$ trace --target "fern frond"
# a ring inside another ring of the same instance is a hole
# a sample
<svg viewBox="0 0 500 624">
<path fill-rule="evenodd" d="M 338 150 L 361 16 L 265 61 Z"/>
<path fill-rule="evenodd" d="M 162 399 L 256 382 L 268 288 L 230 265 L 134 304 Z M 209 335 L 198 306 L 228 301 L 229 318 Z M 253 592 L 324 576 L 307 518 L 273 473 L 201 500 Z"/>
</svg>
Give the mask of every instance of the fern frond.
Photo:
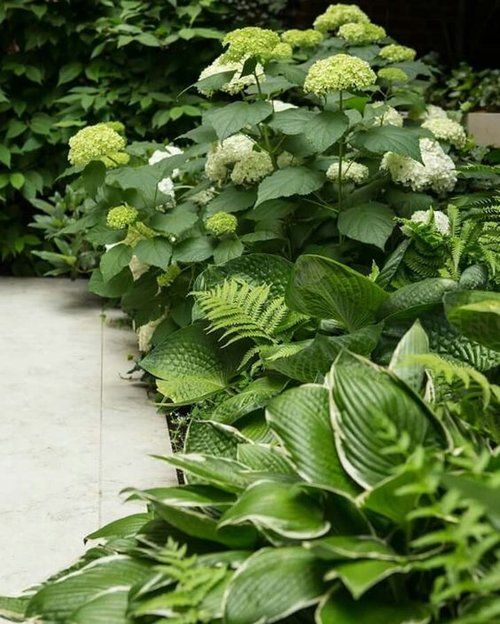
<svg viewBox="0 0 500 624">
<path fill-rule="evenodd" d="M 211 332 L 223 330 L 221 340 L 229 339 L 226 344 L 230 344 L 238 340 L 249 338 L 257 342 L 262 341 L 276 343 L 278 335 L 283 332 L 283 327 L 287 327 L 287 318 L 291 314 L 282 297 L 270 299 L 270 286 L 266 284 L 253 286 L 244 281 L 235 279 L 228 279 L 209 290 L 193 292 L 200 309 L 209 322 Z"/>
<path fill-rule="evenodd" d="M 467 164 L 457 167 L 457 171 L 461 173 L 465 177 L 476 177 L 487 178 L 496 176 L 500 174 L 500 166 L 496 165 L 488 165 L 477 163 L 472 164 Z"/>
</svg>

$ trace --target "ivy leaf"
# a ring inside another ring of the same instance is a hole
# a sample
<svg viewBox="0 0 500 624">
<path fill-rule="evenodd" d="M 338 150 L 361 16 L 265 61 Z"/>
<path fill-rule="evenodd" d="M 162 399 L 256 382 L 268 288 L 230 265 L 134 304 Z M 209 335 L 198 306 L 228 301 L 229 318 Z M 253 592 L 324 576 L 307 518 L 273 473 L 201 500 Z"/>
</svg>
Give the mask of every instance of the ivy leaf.
<svg viewBox="0 0 500 624">
<path fill-rule="evenodd" d="M 395 224 L 394 219 L 395 215 L 392 210 L 384 204 L 374 201 L 349 208 L 339 214 L 338 221 L 338 228 L 341 233 L 350 238 L 367 244 L 371 244 L 383 250 L 386 242 L 391 234 Z"/>
<path fill-rule="evenodd" d="M 295 195 L 307 195 L 319 189 L 323 186 L 325 179 L 323 174 L 302 166 L 296 167 L 288 167 L 284 169 L 276 171 L 261 182 L 258 189 L 258 196 L 256 206 L 268 200 Z"/>
<path fill-rule="evenodd" d="M 239 102 L 235 102 L 225 106 L 209 110 L 205 115 L 205 119 L 212 125 L 216 132 L 219 140 L 223 140 L 228 137 L 236 133 L 243 128 L 248 125 L 252 126 L 262 121 L 267 117 L 272 114 L 273 110 L 270 103 L 260 101 L 255 103 Z"/>
<path fill-rule="evenodd" d="M 120 244 L 114 246 L 103 255 L 100 262 L 100 268 L 104 281 L 108 282 L 111 279 L 120 273 L 129 263 L 133 254 L 132 248 L 124 244 Z"/>
<path fill-rule="evenodd" d="M 389 125 L 387 126 L 382 126 L 358 132 L 349 140 L 351 144 L 359 149 L 378 154 L 384 154 L 387 152 L 393 152 L 408 157 L 422 163 L 419 141 L 422 138 L 431 136 L 428 131 L 418 128 L 402 128 Z"/>
<path fill-rule="evenodd" d="M 161 268 L 165 268 L 168 266 L 172 253 L 172 246 L 165 238 L 159 237 L 155 237 L 155 238 L 140 240 L 137 244 L 134 250 L 135 254 L 140 261 L 153 266 Z"/>
</svg>

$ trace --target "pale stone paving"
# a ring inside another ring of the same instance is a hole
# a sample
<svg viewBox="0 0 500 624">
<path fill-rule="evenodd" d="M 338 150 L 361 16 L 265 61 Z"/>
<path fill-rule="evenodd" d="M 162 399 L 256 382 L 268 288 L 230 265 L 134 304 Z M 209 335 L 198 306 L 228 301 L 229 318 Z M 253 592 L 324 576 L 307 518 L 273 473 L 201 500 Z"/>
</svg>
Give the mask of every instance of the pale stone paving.
<svg viewBox="0 0 500 624">
<path fill-rule="evenodd" d="M 122 378 L 133 365 L 126 357 L 136 350 L 134 334 L 123 323 L 109 322 L 117 313 L 107 312 L 103 315 L 100 302 L 88 294 L 86 282 L 57 279 L 0 278 L 0 595 L 15 594 L 71 563 L 82 553 L 84 537 L 104 523 L 142 510 L 133 504 L 124 505 L 118 494 L 124 486 L 149 487 L 176 483 L 175 471 L 149 455 L 171 453 L 165 419 L 148 400 L 144 387 Z"/>
</svg>

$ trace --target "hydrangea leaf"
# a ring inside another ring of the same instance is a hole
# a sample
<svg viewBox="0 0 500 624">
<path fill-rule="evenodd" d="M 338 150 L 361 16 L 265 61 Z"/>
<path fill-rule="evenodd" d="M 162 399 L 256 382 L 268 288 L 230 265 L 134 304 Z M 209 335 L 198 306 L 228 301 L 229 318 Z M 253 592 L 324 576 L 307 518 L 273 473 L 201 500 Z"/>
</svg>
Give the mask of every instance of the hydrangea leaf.
<svg viewBox="0 0 500 624">
<path fill-rule="evenodd" d="M 387 205 L 374 201 L 349 208 L 343 211 L 339 214 L 338 223 L 339 231 L 346 236 L 354 240 L 373 245 L 383 250 L 387 241 L 393 230 L 395 225 L 394 219 L 395 214 Z"/>
<path fill-rule="evenodd" d="M 390 125 L 385 126 L 381 126 L 358 132 L 350 139 L 350 143 L 355 147 L 372 153 L 381 154 L 388 152 L 393 152 L 400 155 L 407 156 L 419 162 L 422 161 L 419 142 L 420 139 L 425 137 L 432 138 L 432 136 L 428 131 L 417 128 L 402 128 Z"/>
<path fill-rule="evenodd" d="M 246 126 L 251 126 L 256 125 L 272 114 L 273 110 L 271 104 L 266 102 L 259 101 L 254 103 L 242 102 L 234 102 L 225 106 L 209 110 L 205 114 L 204 119 L 212 125 L 221 141 L 238 132 Z"/>
<path fill-rule="evenodd" d="M 258 191 L 257 205 L 269 200 L 296 195 L 307 195 L 321 188 L 324 184 L 325 178 L 322 173 L 303 166 L 289 167 L 276 171 L 261 182 Z"/>
</svg>

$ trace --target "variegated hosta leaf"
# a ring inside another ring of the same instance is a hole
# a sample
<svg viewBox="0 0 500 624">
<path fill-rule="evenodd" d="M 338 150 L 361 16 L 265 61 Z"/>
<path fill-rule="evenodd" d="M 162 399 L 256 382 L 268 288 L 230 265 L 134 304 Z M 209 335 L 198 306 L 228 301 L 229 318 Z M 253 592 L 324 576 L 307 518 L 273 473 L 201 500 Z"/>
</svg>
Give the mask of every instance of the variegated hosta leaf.
<svg viewBox="0 0 500 624">
<path fill-rule="evenodd" d="M 288 454 L 301 477 L 307 481 L 350 496 L 356 495 L 358 489 L 346 474 L 340 462 L 335 445 L 334 435 L 330 421 L 329 392 L 325 387 L 317 385 L 307 385 L 291 389 L 272 400 L 268 406 L 267 419 L 271 427 L 282 441 Z"/>
<path fill-rule="evenodd" d="M 500 293 L 484 291 L 459 291 L 445 296 L 445 311 L 449 322 L 468 338 L 496 351 L 500 351 Z"/>
<path fill-rule="evenodd" d="M 323 580 L 324 564 L 318 560 L 308 551 L 300 547 L 262 549 L 248 559 L 239 569 L 229 584 L 225 607 L 225 621 L 234 624 L 254 624 L 258 622 L 273 622 L 313 604 L 319 600 L 326 590 Z"/>
<path fill-rule="evenodd" d="M 335 592 L 322 601 L 316 612 L 316 624 L 428 624 L 430 614 L 429 607 L 420 603 L 395 601 L 385 591 L 375 596 L 371 594 L 356 600 L 345 590 Z"/>
<path fill-rule="evenodd" d="M 347 349 L 353 352 L 368 356 L 377 344 L 381 330 L 381 325 L 371 325 L 349 334 L 337 336 L 318 335 L 312 340 L 278 346 L 264 347 L 261 353 L 265 367 L 271 370 L 275 370 L 287 376 L 302 382 L 318 382 L 330 369 L 331 365 L 342 349 Z"/>
<path fill-rule="evenodd" d="M 403 382 L 359 356 L 345 353 L 333 366 L 326 380 L 332 392 L 332 421 L 336 436 L 337 447 L 342 465 L 351 478 L 364 488 L 370 489 L 385 479 L 393 475 L 396 470 L 418 446 L 446 446 L 445 435 L 440 424 L 426 405 Z"/>
<path fill-rule="evenodd" d="M 325 257 L 310 255 L 303 255 L 296 261 L 287 291 L 286 300 L 291 308 L 307 315 L 325 319 L 334 319 L 338 321 L 351 332 L 358 329 L 374 323 L 377 312 L 389 295 L 367 277 L 340 263 Z"/>
<path fill-rule="evenodd" d="M 393 561 L 397 561 L 399 557 L 383 540 L 369 536 L 339 536 L 335 535 L 304 543 L 304 546 L 319 558 L 329 561 L 351 559 L 355 560 L 360 559 L 371 559 Z"/>
<path fill-rule="evenodd" d="M 242 444 L 238 445 L 237 454 L 237 458 L 239 462 L 247 466 L 250 470 L 262 473 L 283 475 L 298 476 L 289 460 L 278 448 L 268 445 L 248 443 L 250 444 Z"/>
<path fill-rule="evenodd" d="M 160 392 L 177 404 L 185 404 L 194 402 L 206 396 L 225 388 L 234 374 L 238 363 L 238 356 L 234 350 L 221 348 L 216 337 L 207 334 L 206 329 L 201 325 L 195 324 L 179 330 L 168 337 L 139 362 L 142 368 L 159 379 L 157 383 Z"/>
<path fill-rule="evenodd" d="M 359 599 L 363 594 L 376 585 L 393 574 L 406 572 L 409 569 L 401 563 L 392 561 L 371 559 L 373 560 L 363 560 L 344 563 L 339 563 L 325 575 L 325 580 L 331 580 L 339 578 L 355 599 Z"/>
<path fill-rule="evenodd" d="M 30 601 L 27 611 L 27 616 L 43 615 L 44 620 L 58 622 L 70 621 L 73 613 L 105 591 L 110 591 L 117 588 L 128 589 L 138 583 L 142 583 L 154 575 L 154 570 L 145 562 L 122 555 L 115 555 L 101 558 L 66 576 L 53 583 L 42 587 Z"/>
<path fill-rule="evenodd" d="M 226 427 L 202 420 L 191 420 L 185 439 L 184 450 L 185 453 L 202 453 L 219 457 L 236 458 L 237 447 L 240 440 L 236 437 L 235 433 Z"/>
<path fill-rule="evenodd" d="M 240 525 L 249 522 L 260 528 L 267 529 L 278 535 L 291 539 L 312 539 L 325 534 L 330 528 L 329 522 L 324 519 L 324 513 L 316 498 L 307 492 L 302 484 L 266 480 L 256 482 L 249 486 L 232 507 L 224 513 L 219 523 L 219 527 Z"/>
<path fill-rule="evenodd" d="M 127 616 L 129 603 L 128 599 L 129 593 L 129 589 L 120 588 L 116 588 L 105 591 L 83 605 L 72 614 L 71 619 L 72 624 L 132 624 L 133 620 Z"/>
<path fill-rule="evenodd" d="M 411 360 L 411 356 L 428 353 L 429 349 L 429 343 L 428 338 L 418 319 L 409 330 L 404 335 L 399 342 L 393 354 L 389 367 L 389 369 L 398 377 L 404 381 L 416 392 L 420 391 L 424 379 L 425 371 L 425 367 L 421 364 Z"/>
</svg>

